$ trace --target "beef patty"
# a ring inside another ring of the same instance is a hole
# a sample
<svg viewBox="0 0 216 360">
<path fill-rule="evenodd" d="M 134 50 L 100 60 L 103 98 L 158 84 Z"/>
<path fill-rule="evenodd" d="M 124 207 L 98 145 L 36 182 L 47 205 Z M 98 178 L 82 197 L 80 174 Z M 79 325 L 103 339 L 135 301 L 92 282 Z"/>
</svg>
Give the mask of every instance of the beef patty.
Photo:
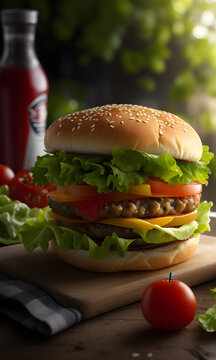
<svg viewBox="0 0 216 360">
<path fill-rule="evenodd" d="M 197 194 L 192 196 L 175 198 L 175 197 L 147 198 L 138 199 L 134 200 L 130 200 L 112 203 L 105 203 L 95 219 L 104 218 L 127 217 L 146 218 L 173 215 L 178 215 L 196 210 L 200 202 L 201 194 Z M 52 201 L 48 195 L 48 203 L 50 207 L 58 213 L 62 215 L 67 217 L 74 216 L 81 216 L 74 206 L 70 203 L 63 203 Z"/>
<path fill-rule="evenodd" d="M 85 234 L 94 240 L 96 243 L 101 244 L 101 240 L 104 240 L 105 236 L 110 236 L 114 233 L 116 233 L 118 237 L 126 239 L 135 239 L 135 241 L 131 244 L 129 246 L 131 250 L 139 248 L 141 250 L 149 248 L 150 249 L 164 245 L 166 245 L 169 243 L 157 244 L 149 244 L 144 242 L 132 229 L 111 225 L 98 223 L 73 223 L 56 220 L 59 226 L 66 227 L 76 231 L 82 234 Z"/>
<path fill-rule="evenodd" d="M 95 239 L 103 239 L 107 236 L 111 236 L 114 232 L 120 237 L 127 239 L 132 239 L 139 238 L 139 235 L 134 233 L 132 229 L 117 226 L 105 224 L 98 223 L 92 222 L 94 223 L 73 223 L 64 221 L 56 220 L 57 224 L 60 226 L 66 227 L 74 230 L 80 233 L 85 234 L 91 238 Z"/>
</svg>

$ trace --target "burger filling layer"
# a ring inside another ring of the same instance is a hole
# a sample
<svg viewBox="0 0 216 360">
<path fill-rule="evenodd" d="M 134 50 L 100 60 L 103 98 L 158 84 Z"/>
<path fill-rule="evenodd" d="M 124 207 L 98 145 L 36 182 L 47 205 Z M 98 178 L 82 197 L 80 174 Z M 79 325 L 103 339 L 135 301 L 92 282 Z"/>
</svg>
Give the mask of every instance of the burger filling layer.
<svg viewBox="0 0 216 360">
<path fill-rule="evenodd" d="M 201 194 L 197 194 L 192 196 L 176 198 L 171 197 L 153 198 L 145 198 L 112 203 L 105 203 L 95 216 L 95 220 L 102 218 L 110 218 L 123 217 L 128 218 L 132 217 L 139 218 L 148 218 L 165 216 L 170 215 L 179 215 L 190 212 L 196 210 L 200 202 Z M 62 215 L 67 217 L 74 216 L 78 216 L 84 218 L 74 204 L 68 203 L 54 202 L 48 195 L 48 203 L 50 207 L 58 213 Z"/>
<path fill-rule="evenodd" d="M 116 226 L 104 224 L 96 223 L 88 223 L 84 224 L 74 223 L 70 223 L 58 220 L 56 220 L 57 224 L 60 226 L 69 228 L 78 232 L 82 234 L 85 234 L 91 238 L 93 238 L 95 242 L 99 245 L 101 245 L 101 241 L 107 236 L 111 236 L 114 232 L 118 237 L 126 239 L 133 239 L 135 240 L 129 245 L 128 250 L 146 250 L 160 247 L 161 246 L 165 246 L 171 244 L 167 242 L 160 244 L 152 244 L 146 243 L 140 238 L 134 239 L 136 236 L 132 229 Z M 173 241 L 172 243 L 179 242 L 180 241 Z"/>
<path fill-rule="evenodd" d="M 46 250 L 50 240 L 54 240 L 55 244 L 64 251 L 71 249 L 86 249 L 94 259 L 105 259 L 111 250 L 115 249 L 120 257 L 125 256 L 127 249 L 148 246 L 161 246 L 171 242 L 187 240 L 209 230 L 209 214 L 211 203 L 204 202 L 200 203 L 202 184 L 205 184 L 211 169 L 207 166 L 214 155 L 208 152 L 208 147 L 203 147 L 203 154 L 200 161 L 196 162 L 176 160 L 168 153 L 158 156 L 134 150 L 128 150 L 114 149 L 111 157 L 90 156 L 66 154 L 63 150 L 53 155 L 47 154 L 37 160 L 33 170 L 33 174 L 36 184 L 43 185 L 50 182 L 57 187 L 56 191 L 51 192 L 48 199 L 50 207 L 39 217 L 37 222 L 24 226 L 21 233 L 24 245 L 30 253 L 35 247 L 40 246 Z M 31 235 L 33 226 L 35 236 Z"/>
</svg>

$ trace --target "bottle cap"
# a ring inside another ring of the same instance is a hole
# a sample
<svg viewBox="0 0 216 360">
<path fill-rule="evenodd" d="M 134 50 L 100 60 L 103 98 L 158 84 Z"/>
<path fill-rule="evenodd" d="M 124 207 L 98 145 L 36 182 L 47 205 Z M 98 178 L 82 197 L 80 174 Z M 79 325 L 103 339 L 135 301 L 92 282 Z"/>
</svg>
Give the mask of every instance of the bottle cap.
<svg viewBox="0 0 216 360">
<path fill-rule="evenodd" d="M 38 12 L 37 10 L 17 9 L 6 9 L 1 11 L 1 22 L 4 24 L 27 23 L 25 24 L 37 24 L 38 18 Z"/>
</svg>

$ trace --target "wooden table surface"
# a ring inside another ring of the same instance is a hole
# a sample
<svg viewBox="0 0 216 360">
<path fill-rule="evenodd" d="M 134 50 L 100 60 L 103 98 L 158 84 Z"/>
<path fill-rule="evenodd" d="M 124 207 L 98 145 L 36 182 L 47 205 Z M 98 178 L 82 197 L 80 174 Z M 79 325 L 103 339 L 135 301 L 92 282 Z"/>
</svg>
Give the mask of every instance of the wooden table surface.
<svg viewBox="0 0 216 360">
<path fill-rule="evenodd" d="M 85 321 L 50 338 L 45 337 L 27 330 L 0 314 L 0 360 L 15 360 L 19 359 L 26 360 L 34 359 L 59 360 L 76 360 L 101 359 L 107 360 L 136 359 L 141 360 L 146 359 L 173 360 L 192 360 L 196 359 L 203 360 L 210 359 L 208 360 L 216 359 L 216 333 L 208 333 L 203 330 L 195 317 L 191 324 L 184 329 L 172 332 L 160 331 L 153 328 L 143 319 L 140 309 L 140 303 L 138 302 L 119 309 Z M 216 279 L 210 282 L 202 284 L 193 288 L 197 301 L 197 314 L 203 313 L 216 302 L 211 295 L 209 289 L 216 287 Z M 211 235 L 216 235 L 216 226 L 213 222 Z"/>
<path fill-rule="evenodd" d="M 26 360 L 34 359 L 59 360 L 67 360 L 71 359 L 76 360 L 101 359 L 108 360 L 146 359 L 173 360 L 216 359 L 216 333 L 206 333 L 200 326 L 195 318 L 191 324 L 186 328 L 180 331 L 170 332 L 161 331 L 154 329 L 146 323 L 141 314 L 139 302 L 83 322 L 52 337 L 48 338 L 32 333 L 10 321 L 6 317 L 0 316 L 0 338 L 1 360 L 15 360 L 19 359 Z M 193 288 L 198 304 L 198 313 L 202 313 L 209 307 L 213 305 L 214 301 L 210 294 L 209 289 L 216 286 L 216 281 L 212 281 Z"/>
</svg>

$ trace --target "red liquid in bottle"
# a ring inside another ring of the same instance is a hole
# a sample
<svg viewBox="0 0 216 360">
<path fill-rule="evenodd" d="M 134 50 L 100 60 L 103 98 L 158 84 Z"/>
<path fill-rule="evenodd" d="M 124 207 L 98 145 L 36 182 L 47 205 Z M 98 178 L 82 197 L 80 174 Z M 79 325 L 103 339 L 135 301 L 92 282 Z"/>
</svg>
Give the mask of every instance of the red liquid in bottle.
<svg viewBox="0 0 216 360">
<path fill-rule="evenodd" d="M 38 13 L 34 10 L 28 10 L 10 9 L 8 10 L 3 10 L 1 16 L 3 27 L 4 44 L 3 53 L 0 64 L 0 164 L 4 164 L 9 166 L 16 172 L 25 168 L 30 168 L 33 166 L 37 156 L 43 154 L 44 147 L 43 142 L 46 128 L 47 110 L 48 79 L 37 58 L 34 47 L 35 31 Z"/>
<path fill-rule="evenodd" d="M 20 68 L 0 68 L 0 135 L 1 139 L 0 144 L 0 163 L 8 165 L 15 171 L 31 166 L 30 162 L 26 159 L 31 156 L 30 152 L 37 152 L 38 156 L 43 150 L 43 139 L 46 126 L 47 110 L 47 99 L 48 83 L 47 78 L 42 68 L 38 66 L 39 67 L 22 69 Z M 30 146 L 28 155 L 27 152 L 30 136 L 34 138 L 35 133 L 36 149 L 33 141 Z"/>
</svg>

